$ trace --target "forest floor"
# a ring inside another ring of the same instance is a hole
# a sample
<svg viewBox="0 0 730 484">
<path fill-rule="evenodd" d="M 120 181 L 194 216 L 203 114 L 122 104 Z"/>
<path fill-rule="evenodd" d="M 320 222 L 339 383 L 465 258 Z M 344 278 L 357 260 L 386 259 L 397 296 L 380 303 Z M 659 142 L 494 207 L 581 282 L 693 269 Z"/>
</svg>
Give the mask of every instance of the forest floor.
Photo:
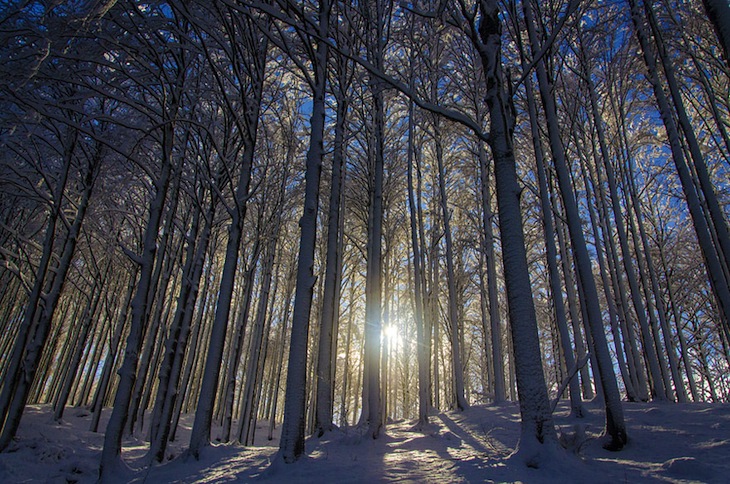
<svg viewBox="0 0 730 484">
<path fill-rule="evenodd" d="M 551 461 L 534 470 L 510 457 L 519 439 L 519 409 L 516 403 L 473 407 L 461 413 L 448 412 L 433 416 L 429 427 L 417 431 L 412 429 L 413 422 L 391 422 L 379 439 L 365 438 L 357 428 L 341 429 L 321 439 L 309 438 L 306 444 L 306 456 L 294 465 L 286 465 L 276 460 L 277 440 L 267 441 L 265 427 L 257 430 L 256 446 L 246 447 L 237 444 L 213 445 L 197 461 L 184 454 L 191 419 L 181 421 L 180 439 L 169 447 L 167 463 L 146 469 L 142 467 L 146 446 L 143 440 L 125 440 L 124 457 L 131 471 L 119 481 L 141 483 L 189 482 L 348 482 L 352 483 L 397 482 L 431 483 L 488 482 L 562 483 L 567 482 L 613 483 L 624 482 L 730 482 L 730 404 L 686 404 L 628 403 L 624 406 L 630 441 L 621 453 L 603 450 L 599 437 L 603 427 L 603 411 L 594 403 L 587 403 L 588 416 L 581 419 L 571 418 L 564 401 L 555 412 L 556 429 L 569 450 L 557 451 Z M 41 482 L 95 482 L 104 434 L 88 432 L 91 415 L 82 408 L 69 408 L 62 423 L 53 422 L 50 405 L 34 405 L 27 408 L 16 440 L 6 452 L 0 454 L 0 483 Z"/>
</svg>

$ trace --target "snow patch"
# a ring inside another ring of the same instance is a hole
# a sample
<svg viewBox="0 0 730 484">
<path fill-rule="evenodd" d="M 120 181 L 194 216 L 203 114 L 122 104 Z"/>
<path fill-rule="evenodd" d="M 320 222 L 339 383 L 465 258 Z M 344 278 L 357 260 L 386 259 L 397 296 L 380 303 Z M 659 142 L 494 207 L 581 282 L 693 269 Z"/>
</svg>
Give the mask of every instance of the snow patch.
<svg viewBox="0 0 730 484">
<path fill-rule="evenodd" d="M 192 415 L 183 416 L 177 440 L 170 444 L 168 455 L 176 457 L 162 464 L 144 468 L 146 444 L 141 438 L 125 439 L 119 482 L 145 483 L 282 482 L 293 483 L 332 482 L 353 483 L 399 481 L 426 483 L 515 482 L 563 483 L 568 482 L 725 482 L 730 472 L 730 438 L 730 404 L 675 404 L 625 403 L 624 407 L 630 442 L 621 452 L 610 452 L 600 447 L 605 417 L 599 403 L 585 402 L 592 412 L 584 418 L 571 417 L 569 402 L 563 401 L 554 415 L 558 440 L 548 445 L 526 442 L 517 443 L 520 436 L 519 407 L 513 403 L 472 407 L 463 412 L 446 412 L 431 417 L 429 424 L 418 429 L 415 421 L 391 423 L 377 441 L 365 436 L 365 430 L 352 427 L 337 430 L 306 441 L 306 455 L 293 465 L 278 460 L 278 435 L 271 442 L 266 438 L 268 421 L 257 430 L 256 445 L 220 444 L 206 447 L 198 460 L 186 455 Z M 0 483 L 78 482 L 83 484 L 96 482 L 103 434 L 88 431 L 91 416 L 84 410 L 69 408 L 65 423 L 53 422 L 51 406 L 33 406 L 27 407 L 16 439 L 7 451 L 0 454 Z"/>
<path fill-rule="evenodd" d="M 714 473 L 703 464 L 693 457 L 680 457 L 667 460 L 667 461 L 662 464 L 662 467 L 669 476 L 683 479 L 694 480 L 709 481 L 714 477 Z"/>
</svg>

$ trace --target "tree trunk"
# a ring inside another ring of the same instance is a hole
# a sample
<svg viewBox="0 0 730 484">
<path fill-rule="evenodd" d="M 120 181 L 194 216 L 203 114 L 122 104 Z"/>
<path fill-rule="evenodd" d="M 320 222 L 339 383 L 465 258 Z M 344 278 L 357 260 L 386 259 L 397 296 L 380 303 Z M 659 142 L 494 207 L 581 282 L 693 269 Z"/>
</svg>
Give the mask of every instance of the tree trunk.
<svg viewBox="0 0 730 484">
<path fill-rule="evenodd" d="M 319 191 L 322 162 L 324 154 L 323 142 L 325 122 L 325 96 L 327 77 L 328 48 L 326 42 L 319 41 L 313 60 L 314 77 L 310 141 L 306 159 L 304 211 L 299 223 L 301 230 L 290 346 L 286 385 L 286 393 L 281 438 L 279 452 L 285 463 L 294 463 L 304 452 L 305 420 L 307 380 L 307 349 L 310 318 L 314 286 L 316 279 L 313 273 L 317 230 L 317 218 L 319 206 Z M 330 4 L 328 0 L 321 0 L 319 6 L 319 32 L 325 39 L 329 34 Z"/>
<path fill-rule="evenodd" d="M 621 335 L 618 318 L 618 311 L 615 305 L 614 296 L 611 290 L 612 282 L 608 274 L 605 249 L 599 233 L 599 225 L 594 204 L 589 200 L 596 200 L 595 190 L 591 190 L 591 183 L 595 185 L 599 183 L 594 181 L 588 173 L 590 170 L 586 167 L 587 163 L 583 163 L 581 167 L 586 189 L 586 196 L 588 208 L 595 244 L 602 284 L 608 309 L 611 329 L 618 366 L 624 382 L 624 387 L 628 401 L 638 401 L 634 384 L 633 376 L 628 367 L 621 341 Z"/>
<path fill-rule="evenodd" d="M 244 145 L 239 176 L 235 190 L 234 200 L 235 206 L 229 211 L 232 219 L 229 228 L 228 239 L 218 295 L 218 301 L 211 331 L 209 344 L 193 426 L 190 439 L 189 453 L 197 459 L 202 448 L 210 444 L 210 432 L 221 367 L 239 256 L 239 251 L 246 214 L 253 168 L 255 148 L 262 98 L 268 43 L 265 36 L 259 33 L 252 19 L 241 25 L 230 26 L 239 35 L 255 37 L 246 48 L 252 50 L 235 56 L 237 62 L 249 62 L 249 65 L 239 67 L 247 70 L 249 84 L 248 89 L 241 86 L 248 108 L 237 122 L 244 129 L 243 140 Z M 237 58 L 241 54 L 245 59 Z M 246 82 L 243 78 L 237 82 Z"/>
<path fill-rule="evenodd" d="M 521 420 L 519 451 L 528 466 L 538 466 L 545 457 L 544 446 L 551 448 L 556 445 L 556 436 L 553 424 L 542 365 L 536 318 L 527 262 L 519 190 L 512 140 L 514 121 L 511 117 L 501 65 L 501 36 L 502 30 L 497 2 L 492 0 L 479 0 L 481 19 L 478 28 L 478 38 L 474 37 L 475 42 L 479 42 L 478 47 L 487 83 L 486 101 L 489 109 L 491 122 L 489 142 L 495 165 L 498 210 L 503 252 L 503 261 L 509 313 L 515 357 L 515 366 L 519 397 Z"/>
<path fill-rule="evenodd" d="M 696 189 L 695 183 L 685 158 L 677 125 L 667 98 L 659 78 L 654 50 L 650 43 L 643 24 L 643 19 L 636 0 L 629 0 L 632 19 L 647 68 L 648 79 L 651 83 L 659 107 L 659 111 L 666 130 L 673 158 L 694 226 L 709 278 L 711 287 L 719 305 L 721 314 L 721 324 L 727 333 L 730 322 L 730 290 L 722 268 L 721 258 L 715 247 L 700 199 Z M 669 79 L 671 70 L 664 69 Z"/>
<path fill-rule="evenodd" d="M 160 174 L 155 183 L 157 189 L 154 197 L 150 204 L 148 222 L 145 231 L 142 254 L 139 258 L 140 264 L 140 275 L 135 295 L 131 303 L 132 317 L 130 324 L 130 330 L 127 340 L 122 365 L 118 372 L 120 379 L 114 400 L 114 407 L 106 429 L 99 473 L 100 480 L 108 480 L 121 473 L 124 465 L 121 456 L 123 431 L 127 421 L 130 402 L 135 382 L 139 351 L 143 343 L 142 339 L 147 311 L 157 248 L 157 238 L 169 184 L 173 163 L 174 123 L 168 123 L 163 126 L 162 166 Z M 177 108 L 172 106 L 171 113 L 176 112 Z"/>
<path fill-rule="evenodd" d="M 253 288 L 260 251 L 260 238 L 261 234 L 257 234 L 257 239 L 254 243 L 251 258 L 248 264 L 248 269 L 244 272 L 243 295 L 243 300 L 236 319 L 233 334 L 229 345 L 228 358 L 222 391 L 222 397 L 220 407 L 222 414 L 222 427 L 220 440 L 224 442 L 230 441 L 234 408 L 234 399 L 236 385 L 246 333 L 246 326 L 248 322 L 253 298 Z"/>
<path fill-rule="evenodd" d="M 730 4 L 725 0 L 703 0 L 703 4 L 708 17 L 713 25 L 724 54 L 725 59 L 730 69 Z"/>
<path fill-rule="evenodd" d="M 562 286 L 557 261 L 557 250 L 555 242 L 555 233 L 552 208 L 548 191 L 548 182 L 544 162 L 536 109 L 531 78 L 525 81 L 526 92 L 535 159 L 544 231 L 549 282 L 555 320 L 560 340 L 560 345 L 567 369 L 572 369 L 576 364 L 570 337 L 562 293 Z M 571 415 L 575 417 L 584 417 L 581 395 L 580 384 L 577 373 L 570 378 L 569 389 L 571 408 Z M 573 336 L 576 341 L 582 341 L 582 337 L 579 332 Z M 556 383 L 559 387 L 562 382 L 559 378 Z M 561 398 L 560 394 L 555 398 Z"/>
<path fill-rule="evenodd" d="M 345 136 L 348 105 L 345 93 L 340 92 L 337 102 L 337 108 L 330 194 L 329 201 L 327 247 L 323 302 L 321 316 L 318 349 L 316 389 L 316 411 L 314 429 L 314 435 L 321 436 L 332 429 L 333 421 L 333 370 L 336 360 L 336 354 L 333 350 L 337 343 L 336 320 L 340 303 L 338 286 L 340 282 L 342 242 L 340 232 L 340 205 L 344 180 Z"/>
<path fill-rule="evenodd" d="M 112 329 L 110 326 L 110 332 L 113 331 L 109 339 L 109 345 L 102 370 L 101 378 L 100 378 L 91 407 L 93 413 L 90 428 L 91 432 L 97 432 L 100 418 L 106 396 L 117 359 L 119 344 L 126 325 L 128 312 L 134 292 L 136 279 L 137 267 L 137 265 L 129 276 L 128 289 L 118 317 L 116 325 Z"/>
<path fill-rule="evenodd" d="M 194 309 L 198 298 L 198 291 L 206 253 L 208 249 L 217 199 L 214 195 L 203 221 L 201 221 L 202 206 L 197 204 L 189 236 L 181 288 L 178 297 L 176 311 L 165 348 L 165 353 L 158 377 L 159 383 L 150 428 L 150 447 L 147 460 L 163 461 L 169 436 L 171 432 L 171 419 L 176 400 L 183 398 L 178 393 L 179 379 L 189 338 Z M 200 237 L 198 237 L 201 223 L 205 224 Z M 200 200 L 204 195 L 204 189 L 200 188 Z"/>
<path fill-rule="evenodd" d="M 493 215 L 491 207 L 491 192 L 489 176 L 489 170 L 486 151 L 483 144 L 479 142 L 478 151 L 480 170 L 480 188 L 482 207 L 482 217 L 484 254 L 486 260 L 487 294 L 488 298 L 490 346 L 491 350 L 494 381 L 493 382 L 494 389 L 493 403 L 500 403 L 506 399 L 503 347 L 502 340 L 502 327 L 498 296 L 496 262 L 492 221 Z"/>
<path fill-rule="evenodd" d="M 66 367 L 65 376 L 62 387 L 54 405 L 54 421 L 61 421 L 64 411 L 70 395 L 72 386 L 76 378 L 77 372 L 79 368 L 83 368 L 80 364 L 84 348 L 86 346 L 89 333 L 92 327 L 98 305 L 103 296 L 103 292 L 104 285 L 110 266 L 108 264 L 104 275 L 98 274 L 94 284 L 91 289 L 88 302 L 81 319 L 79 323 L 81 326 L 79 335 L 77 336 L 74 351 Z"/>
<path fill-rule="evenodd" d="M 33 315 L 36 320 L 24 348 L 23 359 L 16 371 L 14 392 L 9 400 L 9 404 L 6 408 L 4 401 L 1 415 L 4 419 L 0 436 L 0 451 L 5 450 L 15 435 L 32 385 L 50 333 L 53 317 L 65 283 L 67 274 L 71 266 L 82 224 L 87 211 L 94 186 L 94 182 L 102 157 L 101 149 L 94 155 L 95 159 L 87 166 L 81 182 L 82 192 L 73 221 L 69 224 L 67 235 L 63 245 L 63 251 L 54 272 L 53 277 L 45 282 L 50 283 L 48 292 L 42 296 L 42 301 L 40 313 L 36 310 Z M 19 336 L 16 345 L 24 339 Z"/>
<path fill-rule="evenodd" d="M 69 141 L 69 145 L 65 147 L 64 156 L 64 163 L 53 193 L 51 209 L 45 234 L 41 256 L 35 272 L 35 280 L 27 301 L 21 322 L 12 347 L 12 353 L 5 368 L 0 393 L 0 442 L 4 431 L 9 410 L 20 380 L 21 367 L 26 347 L 37 324 L 38 312 L 43 306 L 43 293 L 51 284 L 53 274 L 48 275 L 56 238 L 56 228 L 62 216 L 63 198 L 71 167 L 73 155 L 77 141 L 75 133 Z M 4 445 L 0 444 L 0 451 L 4 450 Z M 12 434 L 8 439 L 12 439 Z"/>
<path fill-rule="evenodd" d="M 263 278 L 261 285 L 261 291 L 258 301 L 257 313 L 249 346 L 245 383 L 243 390 L 243 399 L 239 422 L 238 441 L 244 445 L 253 445 L 252 432 L 255 420 L 255 408 L 256 390 L 260 385 L 260 370 L 264 364 L 264 350 L 263 346 L 265 326 L 267 320 L 267 309 L 271 287 L 272 277 L 278 233 L 278 226 L 269 237 L 273 237 L 269 244 L 264 264 L 262 268 Z"/>
<path fill-rule="evenodd" d="M 631 252 L 629 248 L 627 231 L 623 219 L 623 210 L 620 204 L 617 182 L 610 161 L 603 124 L 599 111 L 596 91 L 586 65 L 584 68 L 585 73 L 584 77 L 587 82 L 592 115 L 598 136 L 599 145 L 610 193 L 610 200 L 622 255 L 623 266 L 629 285 L 633 304 L 640 326 L 642 343 L 649 366 L 653 393 L 655 398 L 659 400 L 666 400 L 668 396 L 662 376 L 660 361 L 661 351 L 655 344 L 647 318 L 647 311 L 642 300 L 638 279 L 631 258 Z"/>
<path fill-rule="evenodd" d="M 580 216 L 573 191 L 569 170 L 567 166 L 565 153 L 560 136 L 556 107 L 552 94 L 544 58 L 538 61 L 536 67 L 539 86 L 547 121 L 551 150 L 553 155 L 556 172 L 576 262 L 579 284 L 584 290 L 585 309 L 588 319 L 586 329 L 590 328 L 593 340 L 598 373 L 602 382 L 606 413 L 606 433 L 611 440 L 604 445 L 609 449 L 618 451 L 627 443 L 627 437 L 619 391 L 605 335 L 597 291 L 592 271 L 592 265 L 583 233 Z M 524 8 L 528 32 L 533 52 L 540 51 L 531 6 Z"/>
<path fill-rule="evenodd" d="M 461 348 L 459 337 L 459 329 L 461 325 L 458 317 L 456 284 L 455 277 L 452 235 L 450 221 L 450 216 L 447 203 L 445 172 L 443 164 L 443 149 L 441 144 L 439 121 L 436 117 L 433 123 L 437 164 L 438 168 L 439 200 L 443 219 L 446 248 L 447 282 L 449 300 L 448 311 L 448 317 L 449 337 L 451 345 L 452 367 L 452 373 L 455 397 L 455 408 L 461 412 L 469 407 L 464 394 L 464 381 Z"/>
<path fill-rule="evenodd" d="M 424 316 L 423 282 L 419 236 L 418 238 L 416 203 L 414 198 L 413 179 L 413 168 L 415 145 L 415 130 L 414 107 L 412 101 L 409 105 L 408 130 L 408 153 L 407 178 L 408 200 L 410 219 L 411 245 L 413 256 L 413 282 L 414 310 L 417 338 L 418 392 L 418 418 L 417 427 L 423 428 L 428 422 L 429 400 L 429 363 L 425 340 L 427 337 Z"/>
</svg>

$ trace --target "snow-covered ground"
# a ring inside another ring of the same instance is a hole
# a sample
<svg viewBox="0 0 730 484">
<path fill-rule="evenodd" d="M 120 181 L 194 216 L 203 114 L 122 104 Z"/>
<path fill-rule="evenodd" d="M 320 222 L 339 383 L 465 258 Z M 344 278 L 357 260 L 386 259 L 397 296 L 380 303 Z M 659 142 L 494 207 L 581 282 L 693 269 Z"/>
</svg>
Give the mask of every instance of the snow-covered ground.
<svg viewBox="0 0 730 484">
<path fill-rule="evenodd" d="M 163 465 L 131 471 L 119 480 L 142 483 L 185 482 L 361 482 L 366 483 L 390 481 L 428 483 L 474 482 L 587 482 L 591 484 L 627 482 L 730 482 L 730 405 L 710 404 L 625 404 L 630 441 L 623 451 L 614 453 L 603 450 L 597 438 L 603 427 L 603 413 L 597 405 L 587 404 L 591 415 L 578 421 L 567 416 L 567 407 L 561 405 L 556 412 L 556 426 L 571 450 L 558 453 L 555 460 L 539 469 L 529 468 L 507 459 L 519 439 L 518 405 L 510 403 L 497 406 L 476 406 L 462 413 L 447 412 L 433 417 L 431 426 L 423 431 L 411 431 L 412 422 L 389 423 L 385 434 L 378 440 L 362 438 L 356 429 L 343 429 L 323 439 L 308 439 L 307 457 L 292 466 L 275 461 L 277 440 L 266 441 L 266 428 L 257 431 L 257 446 L 215 445 L 207 449 L 197 461 L 184 455 L 190 420 L 183 420 L 179 441 L 171 445 L 169 452 L 172 459 Z M 17 439 L 5 453 L 0 454 L 0 483 L 43 482 L 94 482 L 104 436 L 87 431 L 91 416 L 81 408 L 68 409 L 63 423 L 53 423 L 50 406 L 28 406 Z M 131 469 L 140 468 L 145 451 L 144 441 L 125 441 L 124 456 Z"/>
</svg>

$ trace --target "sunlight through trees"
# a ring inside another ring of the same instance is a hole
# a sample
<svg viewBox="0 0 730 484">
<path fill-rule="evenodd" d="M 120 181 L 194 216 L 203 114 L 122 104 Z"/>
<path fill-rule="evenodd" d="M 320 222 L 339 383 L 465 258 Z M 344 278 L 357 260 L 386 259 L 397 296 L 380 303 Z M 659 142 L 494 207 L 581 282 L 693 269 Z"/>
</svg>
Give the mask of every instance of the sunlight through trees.
<svg viewBox="0 0 730 484">
<path fill-rule="evenodd" d="M 551 415 L 558 400 L 569 397 L 573 417 L 584 416 L 583 402 L 597 398 L 606 410 L 604 447 L 618 452 L 632 436 L 623 416 L 623 401 L 724 402 L 730 401 L 730 77 L 728 8 L 718 1 L 518 2 L 433 0 L 360 2 L 263 0 L 117 2 L 4 2 L 0 19 L 0 452 L 12 445 L 26 404 L 52 403 L 56 422 L 69 406 L 85 406 L 93 414 L 92 431 L 105 432 L 100 478 L 128 473 L 122 443 L 130 434 L 148 442 L 146 466 L 165 462 L 182 414 L 193 415 L 188 455 L 199 459 L 213 443 L 236 441 L 250 446 L 263 422 L 269 437 L 281 426 L 280 461 L 293 464 L 305 453 L 304 438 L 349 429 L 376 440 L 397 420 L 422 430 L 438 412 L 518 400 L 522 427 L 514 462 L 538 468 L 561 450 Z M 109 423 L 99 423 L 103 407 L 112 407 Z"/>
</svg>

